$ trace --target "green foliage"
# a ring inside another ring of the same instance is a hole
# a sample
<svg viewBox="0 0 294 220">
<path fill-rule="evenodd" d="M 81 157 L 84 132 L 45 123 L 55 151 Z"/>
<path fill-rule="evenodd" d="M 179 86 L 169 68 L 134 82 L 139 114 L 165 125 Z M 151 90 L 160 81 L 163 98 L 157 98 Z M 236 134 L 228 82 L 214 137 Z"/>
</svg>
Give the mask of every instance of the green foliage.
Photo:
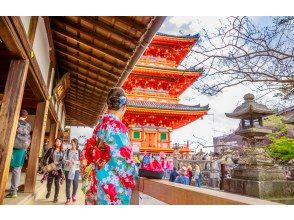
<svg viewBox="0 0 294 220">
<path fill-rule="evenodd" d="M 267 118 L 264 122 L 264 126 L 270 127 L 273 128 L 274 132 L 273 134 L 268 135 L 268 137 L 271 142 L 272 143 L 267 146 L 267 150 L 271 157 L 272 157 L 283 162 L 287 162 L 292 159 L 294 159 L 294 139 L 292 138 L 287 137 L 288 127 L 284 122 L 282 116 L 272 115 Z"/>
<path fill-rule="evenodd" d="M 276 130 L 276 133 L 280 133 L 287 134 L 288 127 L 287 126 L 284 122 L 283 119 L 285 119 L 281 116 L 277 115 L 272 115 L 268 117 L 266 117 L 268 118 L 264 120 L 264 126 L 269 127 L 275 128 L 273 129 Z"/>
<path fill-rule="evenodd" d="M 278 138 L 276 138 L 272 137 L 271 139 L 272 143 L 266 147 L 270 155 L 274 158 L 282 161 L 283 162 L 287 162 L 292 159 L 294 159 L 294 140 L 293 138 L 289 138 L 285 136 Z"/>
</svg>

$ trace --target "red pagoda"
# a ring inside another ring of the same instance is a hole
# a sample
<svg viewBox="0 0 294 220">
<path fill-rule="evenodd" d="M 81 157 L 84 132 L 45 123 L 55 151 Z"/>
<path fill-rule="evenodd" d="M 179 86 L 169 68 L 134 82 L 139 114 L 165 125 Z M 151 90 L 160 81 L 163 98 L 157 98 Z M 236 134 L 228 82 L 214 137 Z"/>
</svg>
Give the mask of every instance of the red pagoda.
<svg viewBox="0 0 294 220">
<path fill-rule="evenodd" d="M 124 117 L 124 122 L 129 128 L 131 143 L 136 147 L 140 149 L 140 153 L 147 152 L 156 154 L 162 151 L 170 155 L 174 150 L 171 143 L 170 135 L 173 130 L 186 125 L 206 115 L 209 109 L 208 106 L 203 106 L 197 105 L 191 106 L 179 104 L 179 96 L 201 76 L 202 72 L 199 70 L 182 70 L 178 68 L 180 64 L 190 51 L 192 47 L 198 40 L 198 35 L 194 36 L 173 36 L 161 34 L 157 34 L 153 39 L 151 43 L 124 84 L 123 87 L 127 93 L 128 97 L 128 106 L 127 111 Z M 180 153 L 185 154 L 189 152 L 189 146 L 180 146 Z"/>
</svg>

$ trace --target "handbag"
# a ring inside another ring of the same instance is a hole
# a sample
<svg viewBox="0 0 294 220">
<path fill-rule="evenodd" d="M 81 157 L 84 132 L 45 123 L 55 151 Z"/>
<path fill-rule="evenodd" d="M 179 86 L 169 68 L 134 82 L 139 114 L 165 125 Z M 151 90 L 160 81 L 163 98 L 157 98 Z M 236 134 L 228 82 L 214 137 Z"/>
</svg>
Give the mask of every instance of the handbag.
<svg viewBox="0 0 294 220">
<path fill-rule="evenodd" d="M 47 165 L 43 168 L 44 172 L 49 172 L 57 170 L 57 165 L 56 167 L 55 163 L 51 163 Z"/>
</svg>

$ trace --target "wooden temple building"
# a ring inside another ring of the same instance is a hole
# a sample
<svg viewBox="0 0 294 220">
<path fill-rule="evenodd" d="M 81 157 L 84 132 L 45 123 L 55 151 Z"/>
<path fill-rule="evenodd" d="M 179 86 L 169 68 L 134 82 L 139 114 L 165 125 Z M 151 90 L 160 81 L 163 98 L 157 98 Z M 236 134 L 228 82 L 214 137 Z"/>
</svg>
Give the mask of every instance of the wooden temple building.
<svg viewBox="0 0 294 220">
<path fill-rule="evenodd" d="M 0 154 L 0 204 L 4 203 L 5 190 L 10 186 L 9 171 L 10 163 L 20 111 L 22 108 L 27 110 L 29 114 L 29 122 L 32 126 L 32 140 L 29 153 L 24 183 L 24 193 L 34 194 L 36 186 L 36 180 L 39 156 L 43 146 L 45 135 L 49 140 L 49 146 L 53 145 L 54 139 L 62 134 L 66 126 L 80 125 L 93 127 L 96 123 L 97 116 L 105 110 L 107 94 L 110 89 L 115 86 L 121 86 L 141 56 L 164 21 L 165 17 L 148 16 L 136 17 L 81 17 L 77 16 L 59 17 L 35 16 L 37 17 L 0 16 Z"/>
<path fill-rule="evenodd" d="M 206 115 L 209 109 L 208 106 L 203 106 L 197 105 L 191 106 L 179 104 L 179 96 L 199 78 L 202 74 L 201 70 L 185 70 L 178 68 L 198 39 L 198 35 L 194 36 L 173 36 L 162 34 L 157 34 L 154 38 L 133 70 L 126 81 L 123 86 L 128 96 L 128 108 L 123 120 L 125 124 L 129 125 L 130 138 L 134 147 L 138 149 L 140 153 L 149 152 L 157 155 L 161 151 L 167 154 L 173 153 L 174 149 L 171 142 L 171 132 L 176 129 L 186 125 Z M 180 147 L 179 153 L 186 154 L 189 152 L 189 144 Z"/>
</svg>

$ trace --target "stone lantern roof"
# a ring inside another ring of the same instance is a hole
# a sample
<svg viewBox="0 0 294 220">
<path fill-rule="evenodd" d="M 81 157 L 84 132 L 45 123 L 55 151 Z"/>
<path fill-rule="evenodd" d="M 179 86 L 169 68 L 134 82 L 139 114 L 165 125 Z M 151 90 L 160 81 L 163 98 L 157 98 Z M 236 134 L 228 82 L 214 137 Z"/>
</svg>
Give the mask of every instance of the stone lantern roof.
<svg viewBox="0 0 294 220">
<path fill-rule="evenodd" d="M 260 104 L 254 101 L 255 97 L 253 94 L 249 93 L 245 95 L 244 96 L 244 102 L 239 106 L 231 113 L 225 113 L 227 117 L 232 118 L 242 119 L 251 118 L 257 118 L 271 115 L 275 113 L 273 110 L 269 109 L 266 105 Z"/>
</svg>

